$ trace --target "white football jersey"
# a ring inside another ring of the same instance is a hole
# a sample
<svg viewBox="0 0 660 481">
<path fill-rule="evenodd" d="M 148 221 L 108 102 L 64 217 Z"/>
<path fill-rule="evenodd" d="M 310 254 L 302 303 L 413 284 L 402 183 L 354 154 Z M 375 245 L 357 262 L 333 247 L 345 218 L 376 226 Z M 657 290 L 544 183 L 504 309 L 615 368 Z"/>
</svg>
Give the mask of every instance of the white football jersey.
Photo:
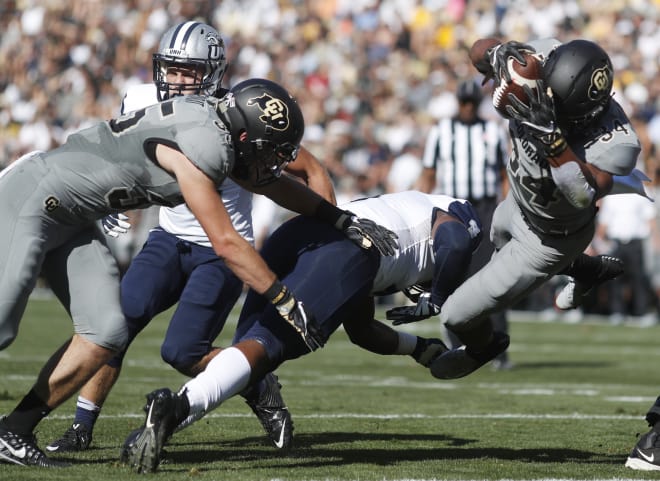
<svg viewBox="0 0 660 481">
<path fill-rule="evenodd" d="M 252 193 L 240 187 L 228 177 L 222 184 L 219 189 L 224 204 L 238 233 L 250 243 L 254 244 L 251 213 L 252 207 Z M 192 213 L 184 203 L 173 207 L 160 207 L 159 212 L 159 224 L 162 229 L 184 240 L 208 247 L 211 245 L 206 233 Z M 147 107 L 154 104 L 158 103 L 156 87 L 153 83 L 134 85 L 128 88 L 122 101 L 121 110 L 122 114 Z"/>
<path fill-rule="evenodd" d="M 434 208 L 438 208 L 446 212 L 452 202 L 467 202 L 447 195 L 433 195 L 415 191 L 407 191 L 356 200 L 340 206 L 352 212 L 358 217 L 367 218 L 389 229 L 398 235 L 399 247 L 392 256 L 381 256 L 380 266 L 373 285 L 372 293 L 376 294 L 402 290 L 413 285 L 432 281 L 434 268 L 433 238 L 431 234 Z"/>
</svg>

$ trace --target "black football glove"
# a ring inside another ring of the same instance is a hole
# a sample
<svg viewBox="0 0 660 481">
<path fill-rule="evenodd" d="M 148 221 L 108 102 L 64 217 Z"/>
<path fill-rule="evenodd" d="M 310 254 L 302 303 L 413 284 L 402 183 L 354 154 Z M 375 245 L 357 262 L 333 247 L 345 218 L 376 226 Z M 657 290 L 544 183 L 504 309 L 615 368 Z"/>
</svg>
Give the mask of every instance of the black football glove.
<svg viewBox="0 0 660 481">
<path fill-rule="evenodd" d="M 416 306 L 406 306 L 396 307 L 386 311 L 386 319 L 391 320 L 393 325 L 398 325 L 421 321 L 440 313 L 440 308 L 431 301 L 431 292 L 425 292 L 420 294 Z"/>
<path fill-rule="evenodd" d="M 522 65 L 526 67 L 527 63 L 523 53 L 535 53 L 535 49 L 529 45 L 515 41 L 509 41 L 495 46 L 487 51 L 491 68 L 491 72 L 486 76 L 493 79 L 498 86 L 503 78 L 507 83 L 511 83 L 511 76 L 507 64 L 508 58 L 512 57 Z"/>
<path fill-rule="evenodd" d="M 398 247 L 397 234 L 369 219 L 363 218 L 359 218 L 349 211 L 345 211 L 335 225 L 351 240 L 364 249 L 376 248 L 381 255 L 388 256 L 393 255 Z"/>
<path fill-rule="evenodd" d="M 551 89 L 546 87 L 543 81 L 539 79 L 537 88 L 533 89 L 524 84 L 523 88 L 528 99 L 527 105 L 512 94 L 508 94 L 509 105 L 506 105 L 506 110 L 510 117 L 525 125 L 529 133 L 534 139 L 544 158 L 559 156 L 567 147 L 567 142 L 557 123 Z"/>
<path fill-rule="evenodd" d="M 321 331 L 317 325 L 314 316 L 306 311 L 302 302 L 297 301 L 289 289 L 282 285 L 282 292 L 277 301 L 273 303 L 279 313 L 287 323 L 291 325 L 302 338 L 308 349 L 312 352 L 319 348 L 323 347 L 325 341 Z"/>
</svg>

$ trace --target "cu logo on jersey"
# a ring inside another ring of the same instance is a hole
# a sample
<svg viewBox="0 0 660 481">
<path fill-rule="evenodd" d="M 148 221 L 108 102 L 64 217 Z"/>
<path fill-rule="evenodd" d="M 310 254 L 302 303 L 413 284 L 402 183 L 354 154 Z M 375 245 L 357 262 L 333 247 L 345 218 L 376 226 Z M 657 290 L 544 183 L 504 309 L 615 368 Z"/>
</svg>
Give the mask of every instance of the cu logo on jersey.
<svg viewBox="0 0 660 481">
<path fill-rule="evenodd" d="M 262 112 L 262 114 L 259 118 L 262 122 L 270 126 L 276 130 L 283 131 L 288 128 L 289 123 L 288 106 L 280 99 L 275 98 L 265 93 L 260 96 L 248 99 L 247 106 L 252 106 L 256 105 Z"/>
<path fill-rule="evenodd" d="M 60 200 L 54 196 L 51 195 L 44 200 L 44 207 L 47 212 L 52 212 L 57 209 L 60 205 Z"/>
<path fill-rule="evenodd" d="M 602 67 L 602 68 L 595 70 L 592 75 L 588 95 L 590 99 L 595 100 L 600 99 L 609 92 L 612 77 L 611 72 L 608 67 Z"/>
</svg>

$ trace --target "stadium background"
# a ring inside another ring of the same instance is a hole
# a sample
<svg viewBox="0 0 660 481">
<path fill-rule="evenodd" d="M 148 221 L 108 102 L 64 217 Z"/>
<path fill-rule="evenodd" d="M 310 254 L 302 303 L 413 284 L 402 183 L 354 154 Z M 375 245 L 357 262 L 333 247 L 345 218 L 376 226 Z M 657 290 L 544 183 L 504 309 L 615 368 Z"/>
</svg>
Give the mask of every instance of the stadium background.
<svg viewBox="0 0 660 481">
<path fill-rule="evenodd" d="M 598 41 L 610 54 L 616 71 L 615 95 L 632 119 L 645 147 L 639 165 L 653 180 L 654 191 L 660 171 L 656 152 L 660 141 L 660 82 L 656 82 L 660 57 L 660 2 L 656 0 L 583 1 L 507 0 L 334 0 L 326 1 L 280 0 L 230 1 L 97 0 L 3 0 L 0 9 L 0 168 L 30 150 L 55 148 L 72 131 L 117 114 L 122 94 L 129 85 L 151 81 L 151 57 L 163 32 L 174 23 L 195 18 L 215 26 L 226 41 L 229 69 L 223 84 L 231 85 L 247 77 L 267 77 L 284 84 L 302 103 L 307 125 L 304 143 L 329 168 L 340 201 L 400 189 L 412 182 L 419 166 L 413 163 L 407 179 L 389 177 L 393 164 L 402 157 L 417 159 L 429 128 L 441 117 L 454 115 L 456 83 L 477 73 L 468 63 L 467 50 L 476 38 L 493 35 L 520 40 L 551 36 L 563 40 L 581 37 Z M 145 230 L 155 222 L 148 212 L 133 214 L 134 232 L 115 246 L 119 258 L 126 263 L 141 245 Z M 647 243 L 647 267 L 654 291 L 660 288 L 660 251 L 660 236 L 655 228 Z M 258 236 L 264 234 L 286 214 L 257 198 L 255 221 Z M 517 307 L 555 316 L 549 306 L 560 279 Z M 607 314 L 606 292 L 596 292 L 586 313 Z M 498 118 L 488 101 L 482 103 L 483 115 Z M 655 316 L 657 308 L 655 296 L 648 310 Z"/>
</svg>

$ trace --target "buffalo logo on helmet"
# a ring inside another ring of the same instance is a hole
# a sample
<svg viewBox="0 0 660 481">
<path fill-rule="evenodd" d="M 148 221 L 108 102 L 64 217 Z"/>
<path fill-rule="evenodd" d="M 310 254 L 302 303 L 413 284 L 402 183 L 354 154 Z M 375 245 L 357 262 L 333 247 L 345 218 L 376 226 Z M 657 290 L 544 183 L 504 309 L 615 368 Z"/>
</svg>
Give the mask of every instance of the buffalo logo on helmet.
<svg viewBox="0 0 660 481">
<path fill-rule="evenodd" d="M 280 99 L 274 97 L 264 92 L 261 96 L 248 99 L 247 106 L 256 106 L 261 110 L 262 114 L 259 118 L 262 122 L 270 126 L 274 129 L 279 131 L 283 131 L 287 129 L 289 125 L 289 114 L 287 105 Z"/>
<path fill-rule="evenodd" d="M 589 90 L 589 98 L 593 100 L 597 100 L 608 94 L 611 86 L 611 70 L 607 66 L 595 70 L 592 75 Z"/>
<path fill-rule="evenodd" d="M 206 40 L 208 45 L 208 58 L 212 60 L 217 60 L 222 57 L 222 53 L 224 49 L 224 41 L 218 35 L 213 32 L 208 32 L 206 36 Z"/>
</svg>

